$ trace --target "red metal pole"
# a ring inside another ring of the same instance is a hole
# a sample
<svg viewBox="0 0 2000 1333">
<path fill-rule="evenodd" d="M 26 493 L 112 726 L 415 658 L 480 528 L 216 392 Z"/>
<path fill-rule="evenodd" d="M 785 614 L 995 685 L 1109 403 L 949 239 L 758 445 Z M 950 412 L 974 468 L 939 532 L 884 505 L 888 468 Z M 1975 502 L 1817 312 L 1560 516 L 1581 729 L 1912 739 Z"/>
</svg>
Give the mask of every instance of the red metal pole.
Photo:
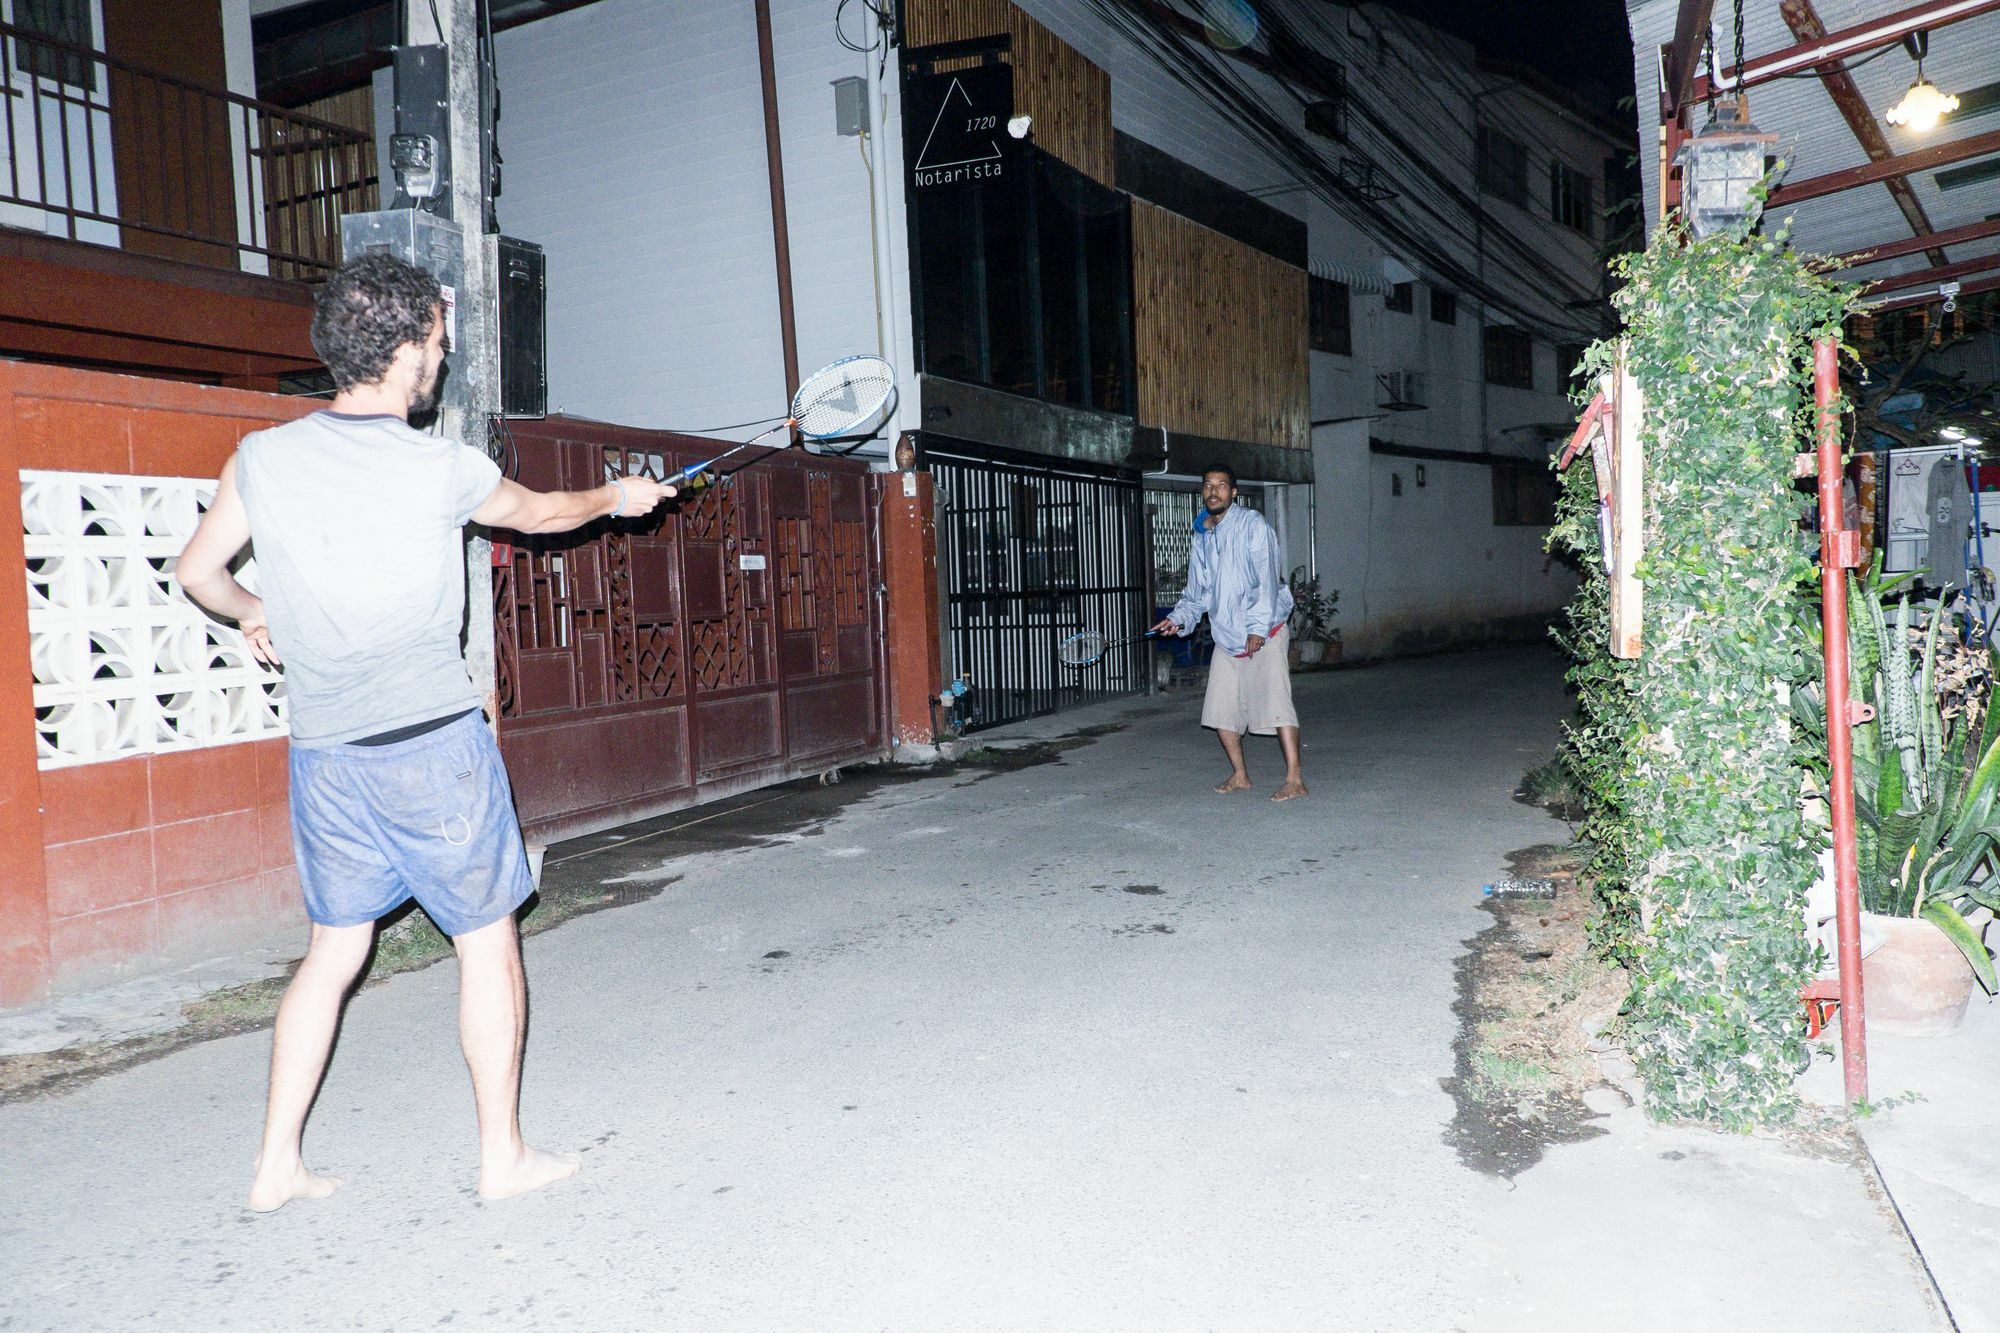
<svg viewBox="0 0 2000 1333">
<path fill-rule="evenodd" d="M 1861 954 L 1853 780 L 1846 591 L 1846 571 L 1860 564 L 1859 534 L 1847 527 L 1842 492 L 1842 468 L 1836 339 L 1823 337 L 1814 343 L 1814 371 L 1821 550 L 1822 603 L 1828 747 L 1831 772 L 1830 808 L 1836 880 L 1837 949 L 1844 1086 L 1849 1105 L 1859 1104 L 1867 1098 L 1866 1032 Z"/>
</svg>

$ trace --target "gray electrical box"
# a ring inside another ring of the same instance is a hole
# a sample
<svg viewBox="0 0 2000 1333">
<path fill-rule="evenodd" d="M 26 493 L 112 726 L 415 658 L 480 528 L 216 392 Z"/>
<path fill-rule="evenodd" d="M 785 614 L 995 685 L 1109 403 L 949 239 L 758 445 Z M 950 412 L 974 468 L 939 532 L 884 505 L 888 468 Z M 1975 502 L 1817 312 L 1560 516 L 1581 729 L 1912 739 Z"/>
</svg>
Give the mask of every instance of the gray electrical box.
<svg viewBox="0 0 2000 1333">
<path fill-rule="evenodd" d="M 849 76 L 831 81 L 835 96 L 836 125 L 837 135 L 853 137 L 869 132 L 870 127 L 866 80 L 858 76 Z"/>
<path fill-rule="evenodd" d="M 452 218 L 450 128 L 449 48 L 445 45 L 399 46 L 392 53 L 395 121 L 390 160 L 398 188 L 391 206 L 407 206 L 420 200 L 426 209 L 447 218 Z"/>
<path fill-rule="evenodd" d="M 459 293 L 464 289 L 462 236 L 459 227 L 450 220 L 410 208 L 347 214 L 342 219 L 342 251 L 344 261 L 352 261 L 372 252 L 385 252 L 435 276 L 442 289 L 447 371 L 443 385 L 443 401 L 464 407 L 467 383 L 462 372 L 456 305 Z"/>
<path fill-rule="evenodd" d="M 541 246 L 514 238 L 502 236 L 488 238 L 492 248 L 491 261 L 498 292 L 497 354 L 500 382 L 500 416 L 511 418 L 539 418 L 547 415 L 546 334 L 546 256 Z"/>
</svg>

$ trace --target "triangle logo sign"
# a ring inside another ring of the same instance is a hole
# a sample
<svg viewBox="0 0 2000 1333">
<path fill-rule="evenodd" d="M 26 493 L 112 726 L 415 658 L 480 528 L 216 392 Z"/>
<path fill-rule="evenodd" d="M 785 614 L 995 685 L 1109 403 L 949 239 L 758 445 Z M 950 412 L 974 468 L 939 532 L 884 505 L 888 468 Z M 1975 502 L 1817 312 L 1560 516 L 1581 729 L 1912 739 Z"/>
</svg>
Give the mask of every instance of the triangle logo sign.
<svg viewBox="0 0 2000 1333">
<path fill-rule="evenodd" d="M 915 164 L 916 170 L 938 170 L 981 162 L 999 160 L 1003 155 L 997 140 L 991 132 L 997 125 L 997 117 L 978 115 L 961 79 L 954 75 Z"/>
<path fill-rule="evenodd" d="M 1003 128 L 1012 112 L 1012 69 L 1000 64 L 926 77 L 919 85 L 914 80 L 906 96 L 906 124 L 911 132 L 910 170 L 917 187 L 947 186 L 1003 176 L 1008 155 L 1002 143 Z M 915 130 L 928 122 L 928 129 L 920 143 L 915 140 Z"/>
</svg>

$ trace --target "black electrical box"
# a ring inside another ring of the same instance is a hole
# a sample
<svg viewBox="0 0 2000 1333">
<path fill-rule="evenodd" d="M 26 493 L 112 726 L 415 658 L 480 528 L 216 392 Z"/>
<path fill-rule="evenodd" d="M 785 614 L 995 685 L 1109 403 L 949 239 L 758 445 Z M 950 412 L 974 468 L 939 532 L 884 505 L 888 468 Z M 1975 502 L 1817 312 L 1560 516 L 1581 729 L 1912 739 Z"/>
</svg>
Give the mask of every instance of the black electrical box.
<svg viewBox="0 0 2000 1333">
<path fill-rule="evenodd" d="M 547 415 L 546 332 L 546 258 L 542 246 L 514 238 L 495 236 L 495 276 L 497 285 L 500 415 L 509 418 L 539 418 Z"/>
</svg>

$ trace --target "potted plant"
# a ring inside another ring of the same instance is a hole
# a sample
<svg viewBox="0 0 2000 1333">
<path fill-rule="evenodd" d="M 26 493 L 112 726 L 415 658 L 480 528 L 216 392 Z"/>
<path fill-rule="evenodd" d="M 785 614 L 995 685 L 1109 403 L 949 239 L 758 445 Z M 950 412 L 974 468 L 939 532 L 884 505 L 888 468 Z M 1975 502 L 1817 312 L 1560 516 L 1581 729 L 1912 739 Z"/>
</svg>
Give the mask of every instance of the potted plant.
<svg viewBox="0 0 2000 1333">
<path fill-rule="evenodd" d="M 1885 1031 L 1927 1036 L 1954 1030 L 1962 1019 L 1975 977 L 1990 994 L 2000 988 L 1980 932 L 2000 898 L 2000 810 L 2000 719 L 1989 705 L 1993 670 L 1952 637 L 1946 671 L 1940 673 L 1940 632 L 1952 614 L 1934 609 L 1914 665 L 1908 597 L 1900 599 L 1892 624 L 1883 612 L 1880 590 L 1850 578 L 1851 660 L 1858 697 L 1872 701 L 1875 715 L 1855 726 L 1853 734 L 1856 831 L 1861 906 L 1886 939 L 1864 965 L 1869 1022 Z"/>
<path fill-rule="evenodd" d="M 1294 607 L 1287 623 L 1293 639 L 1292 648 L 1298 665 L 1316 665 L 1324 661 L 1337 661 L 1340 655 L 1340 630 L 1331 623 L 1337 615 L 1338 590 L 1322 591 L 1319 576 L 1307 574 L 1303 565 L 1293 570 L 1288 580 L 1294 600 Z"/>
</svg>

